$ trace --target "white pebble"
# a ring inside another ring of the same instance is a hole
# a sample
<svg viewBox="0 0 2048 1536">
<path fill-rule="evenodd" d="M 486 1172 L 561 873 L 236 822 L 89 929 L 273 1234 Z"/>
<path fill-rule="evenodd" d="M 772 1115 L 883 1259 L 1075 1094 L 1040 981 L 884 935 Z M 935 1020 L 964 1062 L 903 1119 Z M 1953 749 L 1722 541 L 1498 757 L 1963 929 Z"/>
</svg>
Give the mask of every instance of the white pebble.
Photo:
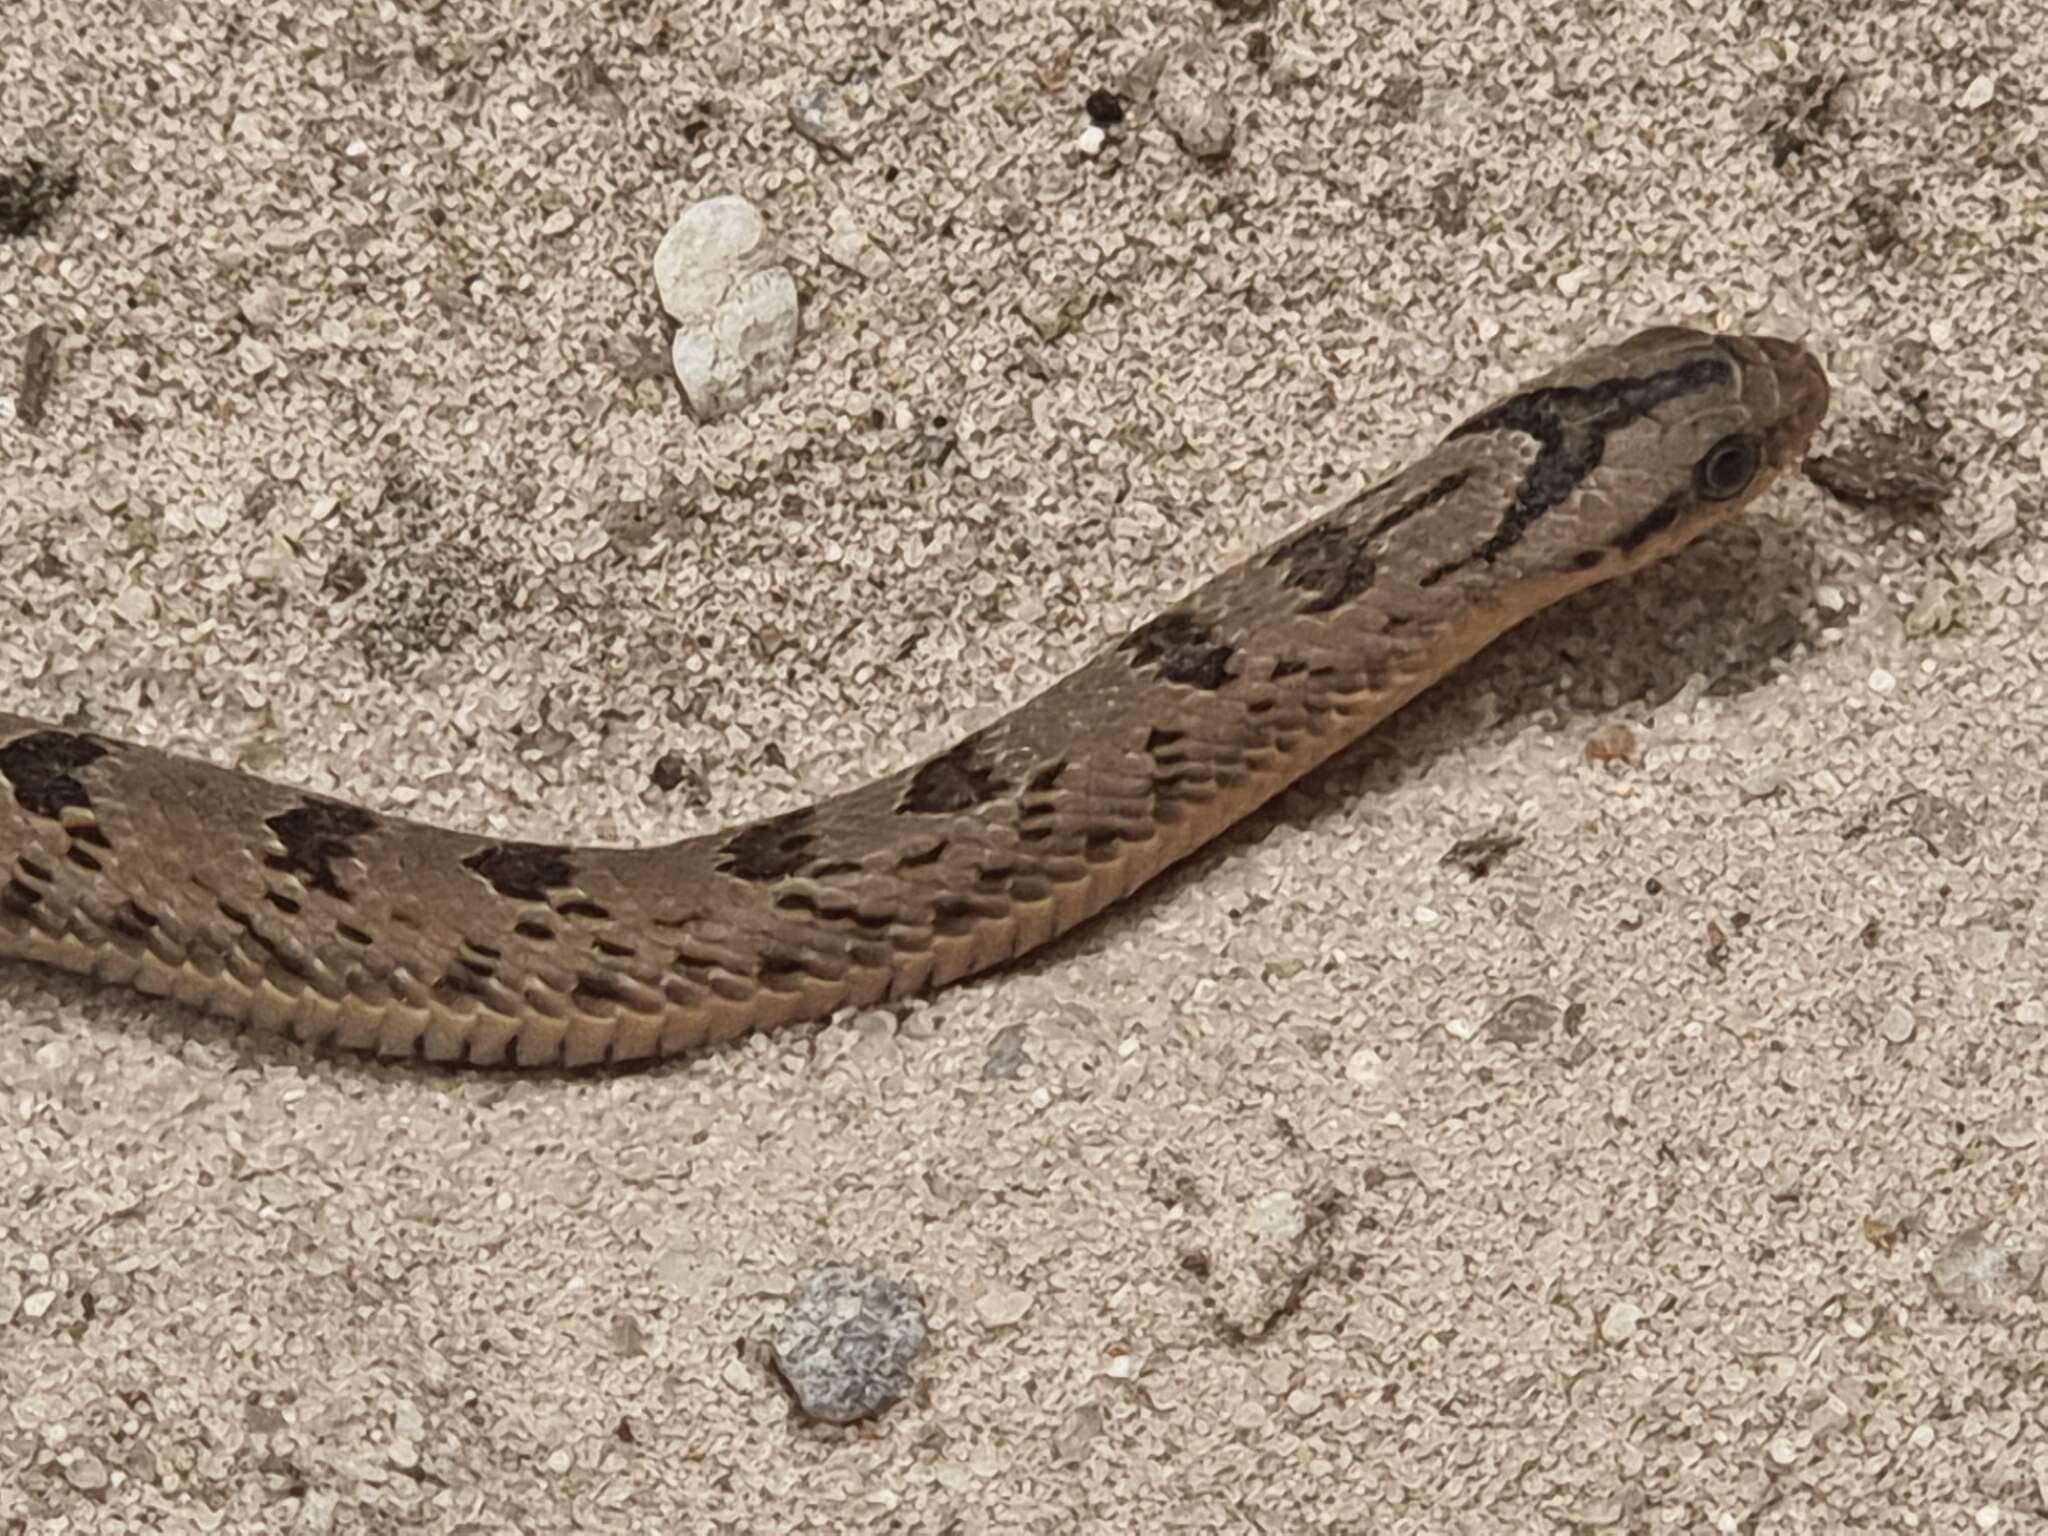
<svg viewBox="0 0 2048 1536">
<path fill-rule="evenodd" d="M 1029 1312 L 1034 1300 L 1031 1294 L 1025 1291 L 997 1284 L 984 1291 L 976 1301 L 976 1313 L 986 1325 L 993 1327 L 1014 1326 Z"/>
<path fill-rule="evenodd" d="M 1745 776 L 1741 785 L 1741 795 L 1746 800 L 1760 800 L 1776 795 L 1783 787 L 1783 777 L 1781 768 L 1774 760 L 1755 765 Z"/>
<path fill-rule="evenodd" d="M 672 348 L 672 363 L 694 410 L 703 421 L 721 417 L 778 386 L 793 360 L 800 325 L 796 281 L 767 241 L 761 215 L 745 198 L 728 195 L 702 201 L 686 211 L 662 240 L 654 261 L 654 276 L 664 306 L 679 324 Z"/>
<path fill-rule="evenodd" d="M 236 346 L 236 361 L 242 373 L 251 378 L 259 376 L 276 366 L 276 355 L 267 345 L 253 337 L 245 336 Z"/>
<path fill-rule="evenodd" d="M 131 624 L 142 625 L 150 621 L 155 615 L 156 605 L 153 596 L 145 589 L 138 587 L 127 587 L 113 600 L 112 607 L 116 613 Z"/>
<path fill-rule="evenodd" d="M 1249 1225 L 1251 1230 L 1260 1236 L 1277 1243 L 1292 1243 L 1306 1230 L 1306 1218 L 1301 1202 L 1291 1191 L 1272 1191 L 1252 1201 Z"/>
<path fill-rule="evenodd" d="M 1894 674 L 1883 668 L 1876 668 L 1869 676 L 1869 686 L 1875 693 L 1888 694 L 1896 687 L 1897 679 Z"/>
<path fill-rule="evenodd" d="M 1960 100 L 1963 109 L 1969 111 L 1979 110 L 1991 103 L 1996 94 L 1997 76 L 1986 73 L 1977 75 L 1965 90 Z"/>
<path fill-rule="evenodd" d="M 1641 1308 L 1631 1301 L 1624 1300 L 1613 1303 L 1603 1318 L 1600 1327 L 1602 1338 L 1612 1345 L 1627 1342 L 1634 1335 L 1645 1314 Z"/>
</svg>

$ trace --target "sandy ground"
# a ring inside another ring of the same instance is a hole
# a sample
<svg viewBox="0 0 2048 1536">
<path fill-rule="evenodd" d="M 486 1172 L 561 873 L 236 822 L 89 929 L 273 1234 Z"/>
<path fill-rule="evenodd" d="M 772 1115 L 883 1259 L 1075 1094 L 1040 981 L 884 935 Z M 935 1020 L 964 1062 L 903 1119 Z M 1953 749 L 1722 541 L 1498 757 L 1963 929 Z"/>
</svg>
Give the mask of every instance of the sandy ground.
<svg viewBox="0 0 2048 1536">
<path fill-rule="evenodd" d="M 636 1076 L 513 1080 L 324 1056 L 20 965 L 0 973 L 0 1531 L 2048 1531 L 2048 1401 L 2040 1262 L 2048 1236 L 2048 1010 L 2039 955 L 2048 834 L 2041 297 L 2048 274 L 2040 25 L 2025 5 L 1460 5 L 1427 22 L 1324 3 L 476 4 L 10 0 L 0 46 L 0 704 L 472 827 L 539 838 L 657 839 L 795 805 L 903 763 L 998 715 L 1164 601 L 1584 342 L 1673 319 L 1805 337 L 1837 381 L 1822 488 L 1801 479 L 1679 561 L 1551 612 L 1140 899 L 1035 960 L 922 1005 L 785 1034 Z M 760 203 L 800 280 L 806 340 L 772 399 L 707 428 L 677 398 L 648 262 L 684 205 L 729 190 Z M 854 1430 L 804 1423 L 768 1367 L 766 1344 L 803 1274 L 846 1258 L 918 1287 L 933 1328 L 910 1398 Z M 1200 45 L 1237 121 L 1227 161 L 1184 153 L 1146 98 L 1153 63 Z M 872 102 L 850 158 L 827 156 L 789 126 L 790 93 L 865 68 Z M 1072 148 L 1093 89 L 1130 100 L 1123 140 L 1092 160 Z M 825 258 L 836 211 L 892 258 L 872 280 Z M 1521 838 L 1478 878 L 1445 854 L 1492 835 Z"/>
</svg>

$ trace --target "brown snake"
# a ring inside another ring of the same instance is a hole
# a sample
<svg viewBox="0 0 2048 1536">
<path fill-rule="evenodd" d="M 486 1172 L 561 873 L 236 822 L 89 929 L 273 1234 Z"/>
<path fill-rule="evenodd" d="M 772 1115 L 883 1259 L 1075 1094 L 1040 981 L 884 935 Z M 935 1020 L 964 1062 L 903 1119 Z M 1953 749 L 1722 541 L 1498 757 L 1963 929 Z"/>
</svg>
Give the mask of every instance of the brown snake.
<svg viewBox="0 0 2048 1536">
<path fill-rule="evenodd" d="M 1468 419 L 1410 466 L 1229 569 L 1002 719 L 917 766 L 787 815 L 652 848 L 580 848 L 495 840 L 400 819 L 179 756 L 0 712 L 0 956 L 38 961 L 355 1049 L 477 1063 L 579 1065 L 664 1054 L 953 982 L 1043 944 L 1119 900 L 1358 737 L 1521 620 L 1573 592 L 1663 559 L 1744 506 L 1802 454 L 1828 403 L 1828 380 L 1811 355 L 1786 341 L 1660 328 L 1585 354 Z"/>
</svg>

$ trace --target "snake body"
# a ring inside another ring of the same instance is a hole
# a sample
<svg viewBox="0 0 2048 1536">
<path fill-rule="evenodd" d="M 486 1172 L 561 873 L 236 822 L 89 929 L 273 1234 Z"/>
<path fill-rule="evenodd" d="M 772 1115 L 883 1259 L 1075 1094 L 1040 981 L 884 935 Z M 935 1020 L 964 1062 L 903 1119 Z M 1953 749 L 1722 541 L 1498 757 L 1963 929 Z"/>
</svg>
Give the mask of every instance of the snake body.
<svg viewBox="0 0 2048 1536">
<path fill-rule="evenodd" d="M 1466 419 L 1416 462 L 1220 574 L 997 722 L 914 767 L 792 813 L 657 847 L 595 848 L 508 841 L 443 829 L 104 736 L 0 713 L 0 956 L 43 962 L 347 1048 L 478 1064 L 576 1065 L 656 1056 L 949 983 L 1042 945 L 1127 895 L 1399 708 L 1510 627 L 1568 594 L 1666 557 L 1755 498 L 1804 448 L 1827 407 L 1827 378 L 1805 350 L 1774 339 L 1661 327 L 1585 354 Z"/>
</svg>

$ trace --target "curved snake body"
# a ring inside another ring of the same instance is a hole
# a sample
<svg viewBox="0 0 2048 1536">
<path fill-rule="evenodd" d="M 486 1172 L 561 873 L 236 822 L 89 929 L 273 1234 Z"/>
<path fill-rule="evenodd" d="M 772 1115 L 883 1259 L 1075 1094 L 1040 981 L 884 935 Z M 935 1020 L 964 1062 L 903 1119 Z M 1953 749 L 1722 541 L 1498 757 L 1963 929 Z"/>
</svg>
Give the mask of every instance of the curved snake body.
<svg viewBox="0 0 2048 1536">
<path fill-rule="evenodd" d="M 1752 500 L 1803 448 L 1826 408 L 1827 380 L 1807 353 L 1782 341 L 1663 328 L 1590 352 L 1471 417 L 1410 466 L 1224 572 L 1001 720 L 921 764 L 803 810 L 659 847 L 585 848 L 496 840 L 413 822 L 146 747 L 0 713 L 0 955 L 43 962 L 346 1047 L 439 1060 L 569 1066 L 660 1055 L 949 983 L 1041 945 L 1122 898 L 1356 738 L 1520 620 L 1566 595 L 1666 556 Z"/>
</svg>

